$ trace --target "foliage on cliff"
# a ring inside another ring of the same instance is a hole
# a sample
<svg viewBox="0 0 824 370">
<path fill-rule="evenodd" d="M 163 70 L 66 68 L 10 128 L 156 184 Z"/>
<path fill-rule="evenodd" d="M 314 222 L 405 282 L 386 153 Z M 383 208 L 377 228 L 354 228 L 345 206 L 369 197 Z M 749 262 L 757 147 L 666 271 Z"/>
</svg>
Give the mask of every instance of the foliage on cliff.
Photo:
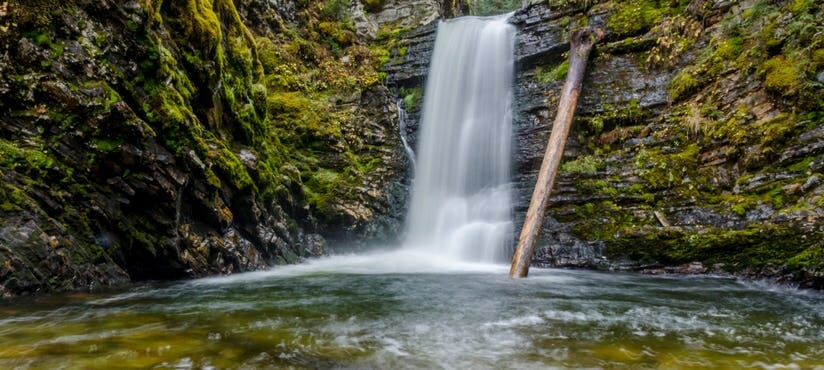
<svg viewBox="0 0 824 370">
<path fill-rule="evenodd" d="M 669 82 L 667 106 L 643 105 L 635 98 L 616 103 L 601 103 L 595 111 L 582 117 L 581 141 L 587 154 L 564 165 L 566 177 L 589 202 L 559 206 L 562 215 L 573 210 L 577 215 L 559 217 L 574 224 L 574 233 L 586 240 L 605 240 L 609 256 L 674 266 L 696 260 L 735 271 L 781 266 L 797 276 L 817 276 L 823 268 L 824 210 L 824 156 L 824 59 L 824 5 L 812 0 L 782 1 L 754 1 L 722 3 L 708 1 L 666 2 L 635 0 L 627 2 L 594 2 L 587 15 L 605 14 L 610 40 L 594 63 L 610 63 L 617 57 L 652 76 L 665 76 Z M 588 87 L 600 94 L 610 89 L 594 80 Z"/>
<path fill-rule="evenodd" d="M 87 287 L 97 281 L 113 284 L 124 279 L 164 278 L 253 269 L 322 252 L 322 243 L 309 233 L 341 228 L 360 233 L 373 218 L 373 209 L 385 211 L 385 187 L 397 174 L 390 99 L 380 85 L 380 57 L 357 38 L 341 1 L 295 2 L 289 10 L 272 8 L 264 2 L 223 0 L 61 1 L 0 1 L 0 98 L 0 218 L 0 292 Z M 243 17 L 264 16 L 268 22 L 250 26 Z"/>
</svg>

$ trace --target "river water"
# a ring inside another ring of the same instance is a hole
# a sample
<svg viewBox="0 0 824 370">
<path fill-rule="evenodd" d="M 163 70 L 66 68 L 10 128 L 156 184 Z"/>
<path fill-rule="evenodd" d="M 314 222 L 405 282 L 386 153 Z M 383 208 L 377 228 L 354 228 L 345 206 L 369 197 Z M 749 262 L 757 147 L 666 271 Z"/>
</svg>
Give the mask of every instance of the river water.
<svg viewBox="0 0 824 370">
<path fill-rule="evenodd" d="M 119 292 L 32 297 L 0 302 L 0 368 L 272 368 L 443 368 L 447 369 L 554 368 L 787 368 L 824 369 L 824 295 L 719 277 L 661 277 L 632 274 L 534 268 L 527 279 L 510 280 L 505 265 L 449 264 L 404 250 L 376 255 L 331 257 L 269 271 L 175 283 L 147 284 Z"/>
</svg>

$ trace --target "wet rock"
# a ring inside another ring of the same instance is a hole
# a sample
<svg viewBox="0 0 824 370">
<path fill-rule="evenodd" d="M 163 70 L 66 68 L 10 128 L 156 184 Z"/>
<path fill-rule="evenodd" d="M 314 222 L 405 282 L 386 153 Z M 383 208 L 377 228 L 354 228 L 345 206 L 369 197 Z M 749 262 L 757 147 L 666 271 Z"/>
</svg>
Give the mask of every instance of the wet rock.
<svg viewBox="0 0 824 370">
<path fill-rule="evenodd" d="M 685 265 L 678 266 L 671 270 L 675 273 L 682 274 L 702 274 L 707 272 L 707 268 L 700 262 L 692 262 Z"/>
<path fill-rule="evenodd" d="M 805 132 L 799 136 L 798 141 L 805 143 L 809 143 L 816 142 L 824 140 L 824 126 L 819 125 Z"/>
<path fill-rule="evenodd" d="M 824 290 L 824 272 L 818 271 L 812 271 L 804 270 L 797 276 L 792 280 L 798 281 L 798 288 L 805 289 Z"/>
<path fill-rule="evenodd" d="M 406 53 L 401 56 L 397 49 L 393 50 L 389 62 L 384 68 L 387 74 L 386 83 L 390 88 L 409 87 L 422 87 L 428 73 L 429 65 L 434 49 L 434 45 L 437 27 L 437 22 L 433 22 L 425 26 L 417 28 L 404 35 L 401 43 L 406 49 Z"/>
<path fill-rule="evenodd" d="M 326 247 L 327 249 L 326 241 L 323 237 L 317 234 L 306 234 L 303 240 L 304 248 L 306 252 L 309 256 L 321 256 L 326 254 Z"/>
<path fill-rule="evenodd" d="M 602 242 L 586 242 L 570 239 L 561 239 L 554 243 L 542 247 L 537 250 L 541 251 L 533 258 L 533 265 L 544 267 L 592 268 L 601 269 L 605 268 L 609 265 L 604 253 L 605 247 Z"/>
<path fill-rule="evenodd" d="M 543 4 L 534 4 L 517 11 L 510 19 L 510 23 L 518 27 L 518 31 L 516 43 L 516 59 L 519 70 L 526 70 L 539 64 L 561 61 L 561 54 L 569 49 L 567 28 L 552 19 L 552 12 Z"/>
<path fill-rule="evenodd" d="M 801 187 L 800 190 L 803 192 L 807 192 L 811 190 L 817 186 L 821 183 L 821 179 L 816 175 L 811 175 L 805 182 Z"/>
<path fill-rule="evenodd" d="M 397 233 L 391 232 L 400 229 L 406 208 L 406 188 L 409 164 L 400 140 L 398 113 L 395 103 L 388 89 L 381 87 L 365 91 L 357 98 L 358 103 L 354 113 L 359 118 L 340 128 L 344 135 L 366 141 L 370 145 L 361 154 L 380 158 L 383 165 L 375 170 L 365 174 L 361 184 L 341 189 L 333 195 L 328 203 L 331 211 L 318 216 L 318 232 L 326 238 L 331 246 L 359 247 L 369 244 L 390 242 L 397 238 Z"/>
<path fill-rule="evenodd" d="M 640 270 L 641 273 L 654 275 L 669 274 L 691 275 L 704 274 L 710 271 L 700 262 L 691 262 L 691 263 L 675 266 L 644 268 Z"/>
<path fill-rule="evenodd" d="M 292 0 L 253 0 L 235 3 L 240 14 L 246 21 L 246 24 L 254 29 L 258 34 L 274 36 L 281 31 L 283 26 L 293 25 L 297 25 L 300 6 L 298 1 Z"/>
<path fill-rule="evenodd" d="M 596 268 L 601 269 L 606 269 L 609 265 L 605 255 L 605 247 L 604 243 L 599 241 L 589 242 L 585 242 L 575 238 L 567 227 L 550 217 L 547 221 L 545 228 L 549 230 L 547 237 L 548 244 L 539 243 L 533 258 L 533 264 L 537 266 L 546 267 Z"/>
<path fill-rule="evenodd" d="M 714 275 L 726 275 L 727 273 L 725 270 L 725 266 L 727 266 L 723 263 L 715 263 L 708 269 L 707 273 Z"/>
<path fill-rule="evenodd" d="M 746 222 L 737 215 L 731 212 L 721 213 L 704 207 L 696 206 L 684 206 L 686 207 L 669 208 L 667 213 L 674 226 L 705 226 L 722 227 L 728 229 L 740 229 L 746 226 Z"/>
<path fill-rule="evenodd" d="M 380 11 L 374 14 L 370 14 L 371 21 L 378 25 L 392 25 L 396 27 L 417 27 L 429 24 L 441 17 L 441 4 L 436 0 L 386 0 L 381 7 Z"/>
<path fill-rule="evenodd" d="M 0 227 L 0 292 L 5 296 L 59 289 L 90 289 L 95 283 L 99 286 L 109 286 L 123 284 L 128 280 L 127 274 L 104 255 L 95 263 L 84 258 L 86 252 L 72 241 L 65 228 L 36 214 L 24 213 L 6 220 Z M 76 263 L 75 258 L 84 262 Z M 78 256 L 74 258 L 67 258 L 71 255 Z"/>
<path fill-rule="evenodd" d="M 739 192 L 743 191 L 748 192 L 758 189 L 782 180 L 793 179 L 795 176 L 789 173 L 760 173 L 748 179 L 741 186 L 737 186 L 737 191 Z"/>
<path fill-rule="evenodd" d="M 242 149 L 238 156 L 241 161 L 248 167 L 254 171 L 257 167 L 257 158 L 252 152 L 247 149 Z"/>
<path fill-rule="evenodd" d="M 367 40 L 374 40 L 379 26 L 374 19 L 370 19 L 361 1 L 354 1 L 350 10 L 350 18 L 354 25 L 358 35 L 360 37 Z"/>
<path fill-rule="evenodd" d="M 776 213 L 774 209 L 770 206 L 762 203 L 758 205 L 755 209 L 747 212 L 745 216 L 747 221 L 754 222 L 766 220 L 768 219 Z"/>
</svg>

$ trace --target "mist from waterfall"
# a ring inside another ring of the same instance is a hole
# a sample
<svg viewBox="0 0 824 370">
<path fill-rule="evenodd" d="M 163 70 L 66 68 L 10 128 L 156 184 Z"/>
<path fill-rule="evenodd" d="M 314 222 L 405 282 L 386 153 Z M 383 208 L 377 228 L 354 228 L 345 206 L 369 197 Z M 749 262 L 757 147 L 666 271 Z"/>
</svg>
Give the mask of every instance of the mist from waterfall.
<svg viewBox="0 0 824 370">
<path fill-rule="evenodd" d="M 449 259 L 472 262 L 502 262 L 508 257 L 513 229 L 510 175 L 512 108 L 515 28 L 508 23 L 506 15 L 486 18 L 467 17 L 444 21 L 439 24 L 430 70 L 424 94 L 416 171 L 407 223 L 406 248 L 436 254 Z"/>
</svg>

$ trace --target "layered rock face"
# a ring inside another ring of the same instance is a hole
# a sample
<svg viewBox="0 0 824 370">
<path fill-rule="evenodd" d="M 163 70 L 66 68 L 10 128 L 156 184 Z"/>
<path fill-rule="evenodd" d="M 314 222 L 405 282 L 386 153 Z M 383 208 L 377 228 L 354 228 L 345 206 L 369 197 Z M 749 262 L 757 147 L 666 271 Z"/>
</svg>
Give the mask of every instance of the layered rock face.
<svg viewBox="0 0 824 370">
<path fill-rule="evenodd" d="M 346 20 L 346 8 L 332 1 L 320 4 L 283 0 L 157 2 L 155 1 L 0 1 L 0 284 L 0 296 L 38 291 L 90 288 L 133 280 L 191 277 L 252 270 L 323 254 L 329 241 L 345 240 L 355 245 L 396 236 L 404 202 L 406 163 L 399 140 L 395 100 L 379 82 L 380 49 L 367 47 Z"/>
<path fill-rule="evenodd" d="M 517 11 L 510 21 L 519 27 L 517 53 L 515 186 L 517 199 L 516 218 L 522 223 L 556 110 L 554 105 L 564 79 L 568 31 L 587 24 L 607 31 L 606 43 L 599 45 L 587 71 L 576 122 L 569 140 L 535 261 L 535 265 L 641 269 L 701 262 L 705 271 L 731 271 L 745 274 L 778 276 L 803 281 L 806 286 L 821 286 L 821 271 L 824 266 L 824 188 L 822 184 L 822 84 L 815 79 L 824 67 L 820 23 L 813 20 L 822 15 L 821 5 L 810 2 L 750 2 L 739 4 L 695 0 L 689 3 L 668 5 L 645 1 L 617 2 L 581 2 L 550 10 L 544 2 Z M 433 26 L 416 29 L 401 42 L 407 53 L 388 66 L 388 82 L 403 96 L 422 86 L 434 34 Z M 415 128 L 414 113 L 409 128 Z"/>
</svg>

